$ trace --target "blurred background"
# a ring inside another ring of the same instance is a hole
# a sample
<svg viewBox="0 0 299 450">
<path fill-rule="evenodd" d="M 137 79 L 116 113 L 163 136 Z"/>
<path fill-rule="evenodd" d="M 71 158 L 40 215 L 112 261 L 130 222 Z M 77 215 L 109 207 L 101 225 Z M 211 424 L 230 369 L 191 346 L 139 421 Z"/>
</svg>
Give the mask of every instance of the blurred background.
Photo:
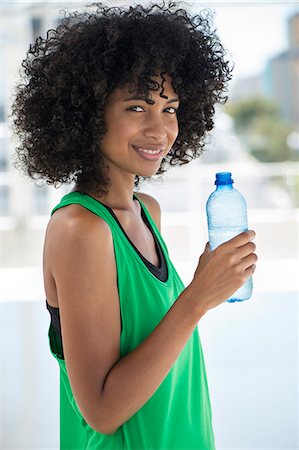
<svg viewBox="0 0 299 450">
<path fill-rule="evenodd" d="M 231 171 L 237 189 L 245 196 L 248 206 L 249 227 L 256 231 L 256 242 L 259 259 L 254 277 L 254 291 L 251 300 L 238 304 L 224 304 L 208 312 L 198 325 L 204 351 L 210 391 L 217 450 L 249 449 L 294 450 L 299 448 L 298 379 L 298 302 L 299 140 L 299 2 L 198 2 L 180 3 L 183 8 L 195 12 L 207 7 L 215 11 L 214 24 L 223 43 L 235 64 L 234 75 L 229 87 L 227 104 L 217 108 L 215 126 L 204 154 L 197 160 L 183 167 L 169 170 L 163 181 L 143 184 L 140 191 L 153 195 L 160 203 L 162 210 L 162 233 L 175 266 L 185 284 L 190 283 L 208 237 L 206 221 L 205 204 L 214 187 L 215 172 Z M 1 3 L 0 170 L 1 233 L 1 449 L 59 449 L 59 380 L 58 365 L 50 354 L 47 335 L 50 319 L 45 303 L 42 268 L 43 239 L 51 210 L 73 186 L 67 185 L 57 189 L 27 179 L 15 170 L 11 163 L 15 145 L 9 129 L 11 96 L 19 77 L 18 71 L 28 49 L 38 36 L 45 37 L 47 30 L 57 26 L 63 17 L 59 10 L 83 10 L 85 2 L 16 1 Z M 122 5 L 127 2 L 114 0 L 111 4 Z"/>
</svg>

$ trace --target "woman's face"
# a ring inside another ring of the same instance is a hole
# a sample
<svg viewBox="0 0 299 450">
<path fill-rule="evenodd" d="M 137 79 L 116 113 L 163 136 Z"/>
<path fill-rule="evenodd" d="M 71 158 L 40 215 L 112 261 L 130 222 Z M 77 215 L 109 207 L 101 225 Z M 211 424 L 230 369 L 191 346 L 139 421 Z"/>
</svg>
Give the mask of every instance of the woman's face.
<svg viewBox="0 0 299 450">
<path fill-rule="evenodd" d="M 101 142 L 101 148 L 110 168 L 118 171 L 127 172 L 134 175 L 151 176 L 157 172 L 163 159 L 171 149 L 178 135 L 178 123 L 176 111 L 179 105 L 178 95 L 173 90 L 170 76 L 165 75 L 165 80 L 163 84 L 165 98 L 160 96 L 162 79 L 159 75 L 152 78 L 159 83 L 160 87 L 157 91 L 151 91 L 153 102 L 149 103 L 144 99 L 136 98 L 136 94 L 129 93 L 127 89 L 117 89 L 110 95 L 106 104 L 104 113 L 107 126 L 107 130 Z"/>
</svg>

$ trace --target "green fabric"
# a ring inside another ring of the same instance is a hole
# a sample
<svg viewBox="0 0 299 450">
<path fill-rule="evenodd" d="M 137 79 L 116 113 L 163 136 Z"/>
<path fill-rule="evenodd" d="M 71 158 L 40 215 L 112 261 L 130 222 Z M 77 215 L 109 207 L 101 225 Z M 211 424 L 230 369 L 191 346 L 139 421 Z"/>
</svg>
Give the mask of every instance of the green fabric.
<svg viewBox="0 0 299 450">
<path fill-rule="evenodd" d="M 91 428 L 83 418 L 73 396 L 68 377 L 65 362 L 61 357 L 61 347 L 54 329 L 50 326 L 48 335 L 51 353 L 59 363 L 60 371 L 60 449 L 67 450 L 80 449 L 97 450 L 102 449 L 133 450 L 172 450 L 179 449 L 215 450 L 210 401 L 204 360 L 197 326 L 169 373 L 157 390 L 142 408 L 138 411 L 113 434 L 109 435 L 100 434 Z M 167 282 L 159 281 L 149 270 L 134 249 L 110 212 L 97 201 L 88 195 L 77 192 L 72 192 L 62 197 L 61 202 L 53 209 L 51 215 L 57 209 L 73 203 L 81 205 L 102 218 L 109 224 L 113 237 L 118 279 L 118 286 L 122 324 L 122 330 L 120 340 L 121 357 L 135 349 L 154 329 L 163 318 L 185 287 L 170 259 L 166 245 L 161 235 L 144 204 L 139 200 L 164 252 L 169 274 Z"/>
</svg>

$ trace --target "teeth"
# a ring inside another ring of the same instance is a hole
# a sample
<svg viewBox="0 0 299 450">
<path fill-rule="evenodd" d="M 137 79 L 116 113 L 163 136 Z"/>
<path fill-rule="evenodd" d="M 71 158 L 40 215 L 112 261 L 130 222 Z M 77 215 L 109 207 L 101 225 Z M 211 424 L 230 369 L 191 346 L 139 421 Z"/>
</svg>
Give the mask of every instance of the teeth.
<svg viewBox="0 0 299 450">
<path fill-rule="evenodd" d="M 147 149 L 139 148 L 138 149 L 139 151 L 150 154 L 159 154 L 161 150 L 155 151 Z"/>
</svg>

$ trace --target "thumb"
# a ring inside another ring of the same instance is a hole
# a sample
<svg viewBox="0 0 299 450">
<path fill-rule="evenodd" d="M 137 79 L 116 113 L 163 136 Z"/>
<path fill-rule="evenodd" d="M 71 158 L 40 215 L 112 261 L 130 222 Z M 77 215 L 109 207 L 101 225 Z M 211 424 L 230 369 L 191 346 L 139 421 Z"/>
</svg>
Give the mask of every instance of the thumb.
<svg viewBox="0 0 299 450">
<path fill-rule="evenodd" d="M 210 252 L 210 245 L 208 241 L 205 246 L 204 252 Z"/>
</svg>

